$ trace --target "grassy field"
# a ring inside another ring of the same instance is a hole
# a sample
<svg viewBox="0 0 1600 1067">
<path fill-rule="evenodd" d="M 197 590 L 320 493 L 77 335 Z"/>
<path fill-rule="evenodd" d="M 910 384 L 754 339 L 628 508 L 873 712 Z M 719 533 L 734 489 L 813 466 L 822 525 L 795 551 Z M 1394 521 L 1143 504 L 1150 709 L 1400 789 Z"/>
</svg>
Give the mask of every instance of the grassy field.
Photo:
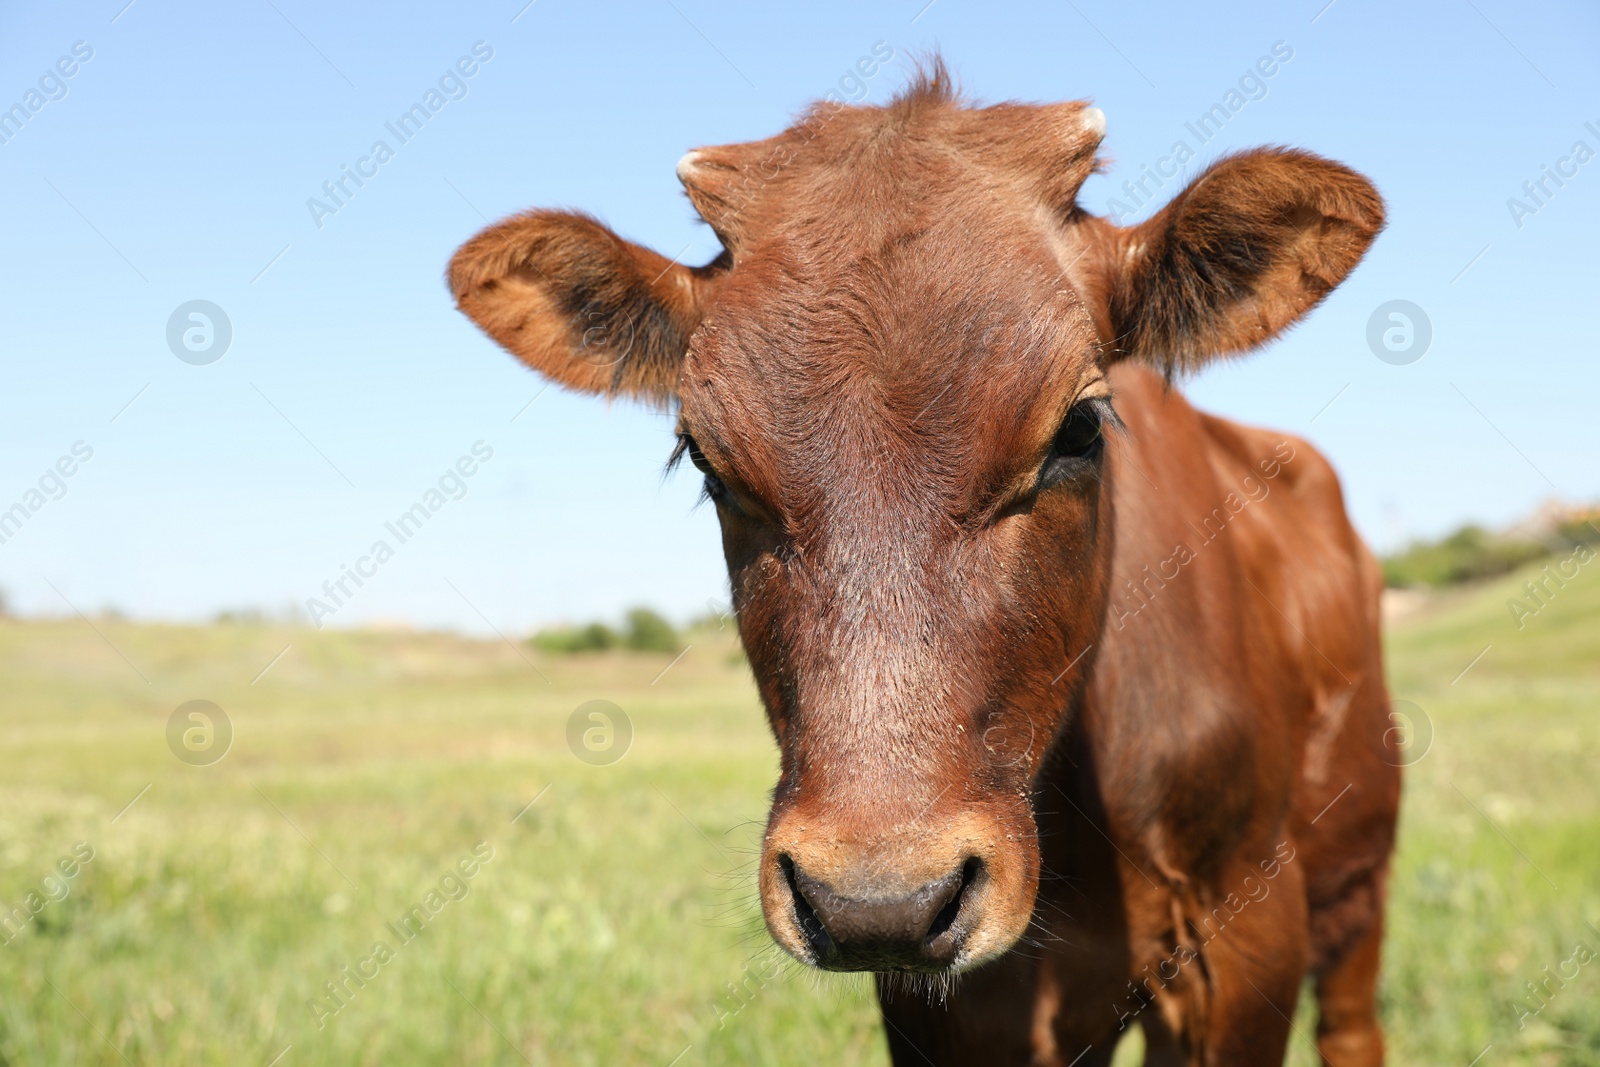
<svg viewBox="0 0 1600 1067">
<path fill-rule="evenodd" d="M 437 634 L 333 633 L 255 625 L 200 628 L 0 620 L 0 907 L 21 910 L 0 939 L 0 1064 L 402 1064 L 882 1064 L 886 1058 L 867 981 L 813 976 L 776 960 L 760 925 L 750 868 L 776 760 L 745 669 L 728 633 L 700 632 L 683 658 L 622 652 L 563 657 Z M 1479 1066 L 1600 1064 L 1600 963 L 1569 962 L 1579 941 L 1599 950 L 1600 851 L 1600 581 L 1588 568 L 1518 630 L 1505 603 L 1527 575 L 1448 597 L 1392 631 L 1389 666 L 1395 695 L 1414 702 L 1432 724 L 1432 745 L 1409 773 L 1382 1002 L 1395 1064 L 1465 1066 L 1492 1044 Z M 620 762 L 589 766 L 567 748 L 568 716 L 589 699 L 613 700 L 633 721 L 632 745 Z M 176 759 L 166 737 L 173 709 L 199 698 L 223 708 L 236 733 L 225 759 L 200 767 Z M 1579 969 L 1540 1012 L 1525 984 Z M 398 936 L 394 927 L 418 904 L 427 923 Z M 1315 1062 L 1302 1035 L 1292 1062 Z"/>
</svg>

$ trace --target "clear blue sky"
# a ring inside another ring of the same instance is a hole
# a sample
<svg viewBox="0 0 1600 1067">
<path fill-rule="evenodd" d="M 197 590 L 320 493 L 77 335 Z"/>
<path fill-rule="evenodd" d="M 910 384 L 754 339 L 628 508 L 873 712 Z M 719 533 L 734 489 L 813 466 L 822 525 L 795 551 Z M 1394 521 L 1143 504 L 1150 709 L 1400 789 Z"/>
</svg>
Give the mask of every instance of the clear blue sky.
<svg viewBox="0 0 1600 1067">
<path fill-rule="evenodd" d="M 1358 525 L 1379 548 L 1471 519 L 1503 523 L 1549 496 L 1600 497 L 1595 308 L 1600 159 L 1589 161 L 1519 221 L 1506 203 L 1583 141 L 1600 152 L 1599 16 L 1591 5 L 1475 0 L 1168 5 L 936 3 L 737 5 L 681 0 L 604 5 L 551 0 L 370 7 L 365 13 L 298 0 L 104 2 L 0 7 L 0 106 L 40 104 L 1 146 L 0 510 L 23 500 L 62 456 L 73 473 L 0 549 L 0 584 L 26 613 L 117 608 L 140 618 L 194 619 L 224 608 L 303 605 L 480 440 L 494 450 L 465 487 L 334 616 L 337 625 L 384 619 L 485 631 L 484 616 L 509 633 L 548 620 L 610 614 L 641 600 L 687 616 L 726 590 L 714 519 L 687 468 L 662 480 L 671 427 L 667 417 L 550 391 L 522 369 L 453 310 L 440 278 L 450 252 L 489 220 L 532 205 L 583 207 L 668 255 L 701 262 L 716 248 L 681 196 L 672 165 L 688 147 L 771 135 L 883 40 L 903 57 L 938 46 L 971 94 L 986 100 L 1091 98 L 1107 111 L 1113 169 L 1084 188 L 1085 206 L 1101 212 L 1125 180 L 1157 161 L 1279 41 L 1294 52 L 1187 167 L 1189 173 L 1223 151 L 1266 143 L 1302 144 L 1370 174 L 1388 200 L 1391 224 L 1359 271 L 1295 333 L 1248 360 L 1211 371 L 1186 387 L 1208 409 L 1306 434 L 1335 460 Z M 1405 366 L 1377 360 L 1365 341 L 1369 315 L 1393 298 L 1422 306 L 1434 328 L 1426 357 Z M 168 316 L 195 298 L 221 305 L 233 325 L 229 351 L 209 366 L 180 362 L 166 344 Z M 401 146 L 384 130 L 481 41 L 494 51 L 416 137 Z M 306 203 L 382 138 L 396 151 L 319 229 Z M 865 84 L 867 99 L 883 101 L 903 79 L 903 59 Z"/>
</svg>

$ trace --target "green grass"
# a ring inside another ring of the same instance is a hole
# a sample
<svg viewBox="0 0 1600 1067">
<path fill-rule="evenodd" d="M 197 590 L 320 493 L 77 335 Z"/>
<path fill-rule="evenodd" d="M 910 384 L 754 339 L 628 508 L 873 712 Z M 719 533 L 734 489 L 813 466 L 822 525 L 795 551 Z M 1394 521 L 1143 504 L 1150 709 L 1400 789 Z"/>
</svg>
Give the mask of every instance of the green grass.
<svg viewBox="0 0 1600 1067">
<path fill-rule="evenodd" d="M 191 629 L 128 623 L 0 622 L 0 905 L 19 906 L 83 840 L 95 855 L 0 952 L 0 1064 L 266 1064 L 291 1044 L 279 1066 L 394 1063 L 567 1064 L 882 1064 L 886 1058 L 868 981 L 804 973 L 775 959 L 761 926 L 749 873 L 776 761 L 750 681 L 728 634 L 701 630 L 684 657 L 616 652 L 569 657 L 434 634 L 324 632 L 252 624 Z M 1504 603 L 1527 575 L 1450 594 L 1389 638 L 1393 693 L 1422 707 L 1435 731 L 1431 749 L 1409 772 L 1382 995 L 1394 1064 L 1465 1065 L 1492 1043 L 1480 1067 L 1600 1063 L 1600 959 L 1587 965 L 1524 1030 L 1509 1005 L 1584 940 L 1599 951 L 1600 829 L 1600 563 L 1587 568 L 1519 631 Z M 190 699 L 214 700 L 236 727 L 232 751 L 212 766 L 186 766 L 166 748 L 167 717 Z M 620 704 L 634 724 L 630 751 L 613 765 L 588 766 L 567 749 L 567 717 L 596 697 Z M 495 854 L 409 944 L 387 929 L 481 841 Z M 395 956 L 320 1026 L 312 1001 L 383 939 Z M 1315 1062 L 1298 1037 L 1291 1062 Z"/>
<path fill-rule="evenodd" d="M 1546 981 L 1542 968 L 1558 969 L 1580 941 L 1599 953 L 1600 877 L 1600 565 L 1591 562 L 1519 629 L 1507 604 L 1540 565 L 1485 586 L 1459 591 L 1390 634 L 1388 663 L 1392 695 L 1419 705 L 1433 724 L 1432 748 L 1408 770 L 1399 853 L 1393 880 L 1382 1000 L 1396 1063 L 1465 1065 L 1492 1043 L 1493 1064 L 1584 1065 L 1600 1064 L 1600 959 L 1588 965 L 1535 1017 L 1519 1026 L 1518 1000 L 1537 1006 L 1523 983 Z"/>
</svg>

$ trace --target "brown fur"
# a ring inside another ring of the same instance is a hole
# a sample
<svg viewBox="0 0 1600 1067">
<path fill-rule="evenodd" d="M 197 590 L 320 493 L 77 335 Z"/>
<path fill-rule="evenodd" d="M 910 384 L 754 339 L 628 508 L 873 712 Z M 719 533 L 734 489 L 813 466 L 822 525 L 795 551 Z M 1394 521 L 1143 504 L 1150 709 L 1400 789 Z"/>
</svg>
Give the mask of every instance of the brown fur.
<svg viewBox="0 0 1600 1067">
<path fill-rule="evenodd" d="M 938 66 L 888 107 L 818 109 L 772 140 L 699 151 L 680 167 L 686 191 L 730 251 L 703 269 L 674 265 L 584 217 L 535 211 L 486 230 L 456 253 L 449 282 L 462 309 L 527 364 L 569 387 L 680 405 L 680 430 L 710 470 L 741 632 L 783 758 L 759 873 L 763 906 L 772 935 L 797 958 L 827 966 L 960 973 L 938 998 L 907 976 L 879 981 L 896 1062 L 1105 1064 L 1126 1025 L 1145 1028 L 1151 1063 L 1280 1064 L 1303 975 L 1316 975 L 1322 1054 L 1340 1067 L 1383 1061 L 1373 995 L 1400 778 L 1385 749 L 1386 701 L 1378 637 L 1376 566 L 1347 522 L 1334 473 L 1306 442 L 1198 414 L 1168 384 L 1172 374 L 1257 345 L 1296 322 L 1350 271 L 1383 224 L 1381 199 L 1359 174 L 1299 150 L 1260 150 L 1220 160 L 1152 220 L 1123 231 L 1075 205 L 1101 136 L 1081 105 L 965 107 Z M 1121 418 L 1099 457 L 1063 466 L 1051 444 L 1069 411 L 1100 410 L 1109 396 Z M 850 936 L 927 927 L 928 941 L 847 945 Z"/>
</svg>

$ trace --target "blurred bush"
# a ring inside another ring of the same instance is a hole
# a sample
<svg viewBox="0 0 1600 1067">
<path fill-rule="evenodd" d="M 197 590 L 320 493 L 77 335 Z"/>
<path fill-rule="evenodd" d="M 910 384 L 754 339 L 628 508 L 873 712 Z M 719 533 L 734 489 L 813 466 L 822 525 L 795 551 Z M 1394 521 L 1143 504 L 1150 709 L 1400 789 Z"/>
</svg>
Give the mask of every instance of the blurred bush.
<svg viewBox="0 0 1600 1067">
<path fill-rule="evenodd" d="M 681 645 L 678 633 L 671 623 L 661 615 L 646 607 L 636 607 L 626 613 L 626 631 L 623 638 L 623 645 L 631 650 L 673 653 L 678 651 Z"/>
<path fill-rule="evenodd" d="M 1580 544 L 1595 545 L 1600 542 L 1600 507 L 1578 509 L 1563 518 L 1556 524 L 1556 534 L 1564 547 L 1574 547 Z"/>
<path fill-rule="evenodd" d="M 678 631 L 666 618 L 649 608 L 641 606 L 629 610 L 625 615 L 623 627 L 619 630 L 599 621 L 577 626 L 565 626 L 540 630 L 529 640 L 533 646 L 544 651 L 565 654 L 595 652 L 619 649 L 635 651 L 672 653 L 680 650 L 682 643 Z"/>
<path fill-rule="evenodd" d="M 620 642 L 619 635 L 612 628 L 601 622 L 596 622 L 580 627 L 562 627 L 542 630 L 533 635 L 530 641 L 537 649 L 556 653 L 572 653 L 602 651 L 617 647 Z"/>
<path fill-rule="evenodd" d="M 1495 577 L 1508 573 L 1525 563 L 1551 554 L 1554 548 L 1546 542 L 1497 536 L 1477 525 L 1467 525 L 1438 541 L 1416 541 L 1404 550 L 1383 560 L 1384 583 L 1391 587 L 1429 586 L 1438 587 Z"/>
</svg>

